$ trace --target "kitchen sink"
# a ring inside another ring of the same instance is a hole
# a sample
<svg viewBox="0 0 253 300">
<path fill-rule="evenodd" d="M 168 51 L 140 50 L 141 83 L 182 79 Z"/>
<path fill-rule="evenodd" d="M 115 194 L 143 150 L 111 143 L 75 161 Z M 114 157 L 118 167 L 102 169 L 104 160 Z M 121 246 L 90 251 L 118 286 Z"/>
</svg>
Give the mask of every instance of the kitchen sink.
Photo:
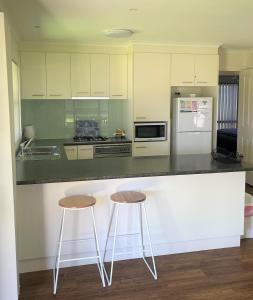
<svg viewBox="0 0 253 300">
<path fill-rule="evenodd" d="M 59 147 L 57 146 L 31 146 L 33 147 L 28 147 L 24 149 L 23 148 L 23 152 L 20 150 L 17 156 L 17 159 L 20 160 L 49 160 L 58 159 L 61 157 Z"/>
</svg>

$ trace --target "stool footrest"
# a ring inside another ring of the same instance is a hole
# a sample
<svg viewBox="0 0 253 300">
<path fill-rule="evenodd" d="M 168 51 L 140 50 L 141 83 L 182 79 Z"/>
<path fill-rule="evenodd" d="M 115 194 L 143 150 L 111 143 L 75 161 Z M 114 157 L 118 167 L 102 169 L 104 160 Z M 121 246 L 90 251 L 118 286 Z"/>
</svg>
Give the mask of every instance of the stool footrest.
<svg viewBox="0 0 253 300">
<path fill-rule="evenodd" d="M 139 251 L 131 251 L 127 252 L 118 252 L 113 254 L 116 256 L 118 256 L 128 254 L 133 254 L 138 252 L 139 254 Z M 151 252 L 151 251 L 147 249 L 148 250 L 143 250 L 143 253 L 149 252 Z M 142 255 L 142 252 L 140 252 L 141 253 Z"/>
<path fill-rule="evenodd" d="M 59 260 L 59 263 L 65 262 L 76 261 L 82 260 L 95 259 L 99 258 L 99 256 L 95 256 L 91 257 L 87 257 L 75 258 L 69 259 Z"/>
</svg>

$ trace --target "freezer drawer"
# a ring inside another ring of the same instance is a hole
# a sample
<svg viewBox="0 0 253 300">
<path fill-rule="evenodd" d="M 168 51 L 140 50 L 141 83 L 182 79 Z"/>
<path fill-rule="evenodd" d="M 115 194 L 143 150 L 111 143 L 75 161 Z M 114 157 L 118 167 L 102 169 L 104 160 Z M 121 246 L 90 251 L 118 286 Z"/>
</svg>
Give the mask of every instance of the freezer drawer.
<svg viewBox="0 0 253 300">
<path fill-rule="evenodd" d="M 212 133 L 210 132 L 188 132 L 184 133 L 177 133 L 175 136 L 174 153 L 177 154 L 198 154 L 211 153 L 212 141 Z"/>
</svg>

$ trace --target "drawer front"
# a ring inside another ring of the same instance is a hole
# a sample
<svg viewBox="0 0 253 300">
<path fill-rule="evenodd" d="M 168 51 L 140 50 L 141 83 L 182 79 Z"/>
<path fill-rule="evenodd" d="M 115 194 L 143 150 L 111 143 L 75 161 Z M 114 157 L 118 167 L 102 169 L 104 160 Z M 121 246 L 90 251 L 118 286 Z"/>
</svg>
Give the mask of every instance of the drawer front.
<svg viewBox="0 0 253 300">
<path fill-rule="evenodd" d="M 77 160 L 77 146 L 64 146 L 65 152 L 68 160 Z"/>
<path fill-rule="evenodd" d="M 154 156 L 169 155 L 169 146 L 167 141 L 165 142 L 138 142 L 133 144 L 133 156 L 137 157 L 138 156 Z"/>
<path fill-rule="evenodd" d="M 93 159 L 93 146 L 91 145 L 79 145 L 78 148 L 78 159 Z"/>
</svg>

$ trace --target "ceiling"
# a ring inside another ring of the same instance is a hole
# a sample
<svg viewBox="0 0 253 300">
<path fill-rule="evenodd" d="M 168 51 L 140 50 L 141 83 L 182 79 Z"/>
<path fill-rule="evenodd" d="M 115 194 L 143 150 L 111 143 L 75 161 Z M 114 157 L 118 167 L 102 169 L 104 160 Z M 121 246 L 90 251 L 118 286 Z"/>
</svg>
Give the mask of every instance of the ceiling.
<svg viewBox="0 0 253 300">
<path fill-rule="evenodd" d="M 226 47 L 249 48 L 253 47 L 253 0 L 127 0 L 5 0 L 7 10 L 19 33 L 21 40 L 26 41 L 48 41 L 90 43 L 109 43 L 135 41 L 165 43 L 219 45 Z M 130 38 L 109 38 L 104 36 L 103 30 L 112 28 L 126 28 L 134 30 L 135 34 Z"/>
</svg>

